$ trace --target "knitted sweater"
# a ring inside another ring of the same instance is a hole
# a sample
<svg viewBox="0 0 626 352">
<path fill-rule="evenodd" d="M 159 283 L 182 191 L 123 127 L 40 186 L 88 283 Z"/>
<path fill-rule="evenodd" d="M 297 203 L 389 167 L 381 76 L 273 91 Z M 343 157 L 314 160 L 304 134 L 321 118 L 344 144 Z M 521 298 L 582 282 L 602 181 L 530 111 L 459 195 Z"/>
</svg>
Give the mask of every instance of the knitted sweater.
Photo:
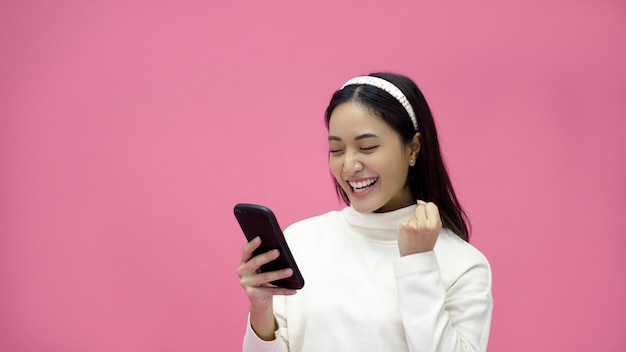
<svg viewBox="0 0 626 352">
<path fill-rule="evenodd" d="M 243 352 L 322 351 L 362 352 L 371 351 L 485 351 L 487 347 L 493 304 L 491 293 L 491 271 L 487 260 L 478 250 L 448 230 L 443 229 L 440 233 L 433 251 L 400 257 L 397 245 L 397 229 L 402 222 L 410 218 L 417 206 L 416 205 L 385 213 L 359 213 L 349 207 L 297 222 L 285 230 L 285 236 L 306 283 L 304 288 L 294 296 L 274 296 L 274 312 L 279 325 L 275 341 L 263 341 L 256 336 L 248 323 L 243 345 Z"/>
</svg>

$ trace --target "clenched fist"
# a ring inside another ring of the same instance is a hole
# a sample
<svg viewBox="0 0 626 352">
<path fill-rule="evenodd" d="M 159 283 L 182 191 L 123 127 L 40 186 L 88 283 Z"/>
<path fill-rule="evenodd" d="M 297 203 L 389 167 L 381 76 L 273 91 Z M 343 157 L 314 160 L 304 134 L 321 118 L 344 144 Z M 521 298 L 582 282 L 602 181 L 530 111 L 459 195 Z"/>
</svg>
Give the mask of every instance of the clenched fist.
<svg viewBox="0 0 626 352">
<path fill-rule="evenodd" d="M 401 224 L 398 230 L 398 245 L 401 257 L 417 253 L 433 250 L 442 226 L 442 224 L 438 209 L 434 203 L 417 200 L 418 205 L 414 214 L 406 221 Z"/>
</svg>

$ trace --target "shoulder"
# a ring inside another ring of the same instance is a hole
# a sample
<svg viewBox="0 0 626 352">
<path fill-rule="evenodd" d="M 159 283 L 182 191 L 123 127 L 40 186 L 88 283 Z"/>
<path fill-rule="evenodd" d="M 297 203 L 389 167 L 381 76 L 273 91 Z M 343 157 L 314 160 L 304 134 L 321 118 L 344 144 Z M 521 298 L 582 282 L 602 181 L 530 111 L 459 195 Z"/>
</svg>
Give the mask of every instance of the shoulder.
<svg viewBox="0 0 626 352">
<path fill-rule="evenodd" d="M 481 262 L 488 263 L 487 258 L 478 249 L 449 230 L 443 229 L 440 233 L 436 243 L 435 250 L 438 255 L 460 257 L 464 258 L 472 262 Z"/>
<path fill-rule="evenodd" d="M 296 235 L 300 235 L 306 233 L 317 232 L 321 228 L 326 228 L 336 226 L 335 224 L 339 221 L 341 221 L 340 212 L 338 211 L 329 211 L 329 212 L 319 215 L 302 220 L 301 220 L 290 225 L 285 229 L 285 235 L 289 237 Z"/>
<path fill-rule="evenodd" d="M 472 245 L 462 239 L 451 231 L 444 229 L 440 234 L 435 247 L 435 253 L 437 257 L 444 280 L 451 284 L 457 281 L 460 277 L 468 274 L 480 276 L 483 280 L 491 281 L 491 270 L 489 262 L 485 255 Z"/>
</svg>

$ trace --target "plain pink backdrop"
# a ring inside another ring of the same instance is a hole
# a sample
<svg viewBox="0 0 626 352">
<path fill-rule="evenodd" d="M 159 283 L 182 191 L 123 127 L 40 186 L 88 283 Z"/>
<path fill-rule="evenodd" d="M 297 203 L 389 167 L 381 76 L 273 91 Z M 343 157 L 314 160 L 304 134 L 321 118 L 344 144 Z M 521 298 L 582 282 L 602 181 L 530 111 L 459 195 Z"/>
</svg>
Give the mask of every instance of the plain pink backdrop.
<svg viewBox="0 0 626 352">
<path fill-rule="evenodd" d="M 338 207 L 327 168 L 323 112 L 332 92 L 352 76 L 379 70 L 393 70 L 412 76 L 427 95 L 438 124 L 443 150 L 461 199 L 474 223 L 472 243 L 484 252 L 493 264 L 495 308 L 489 351 L 626 351 L 626 257 L 626 4 L 622 1 L 373 1 L 2 1 L 0 12 L 0 351 L 239 351 L 248 305 L 235 273 L 244 240 L 231 213 L 236 202 L 263 203 L 275 209 L 282 226 Z"/>
</svg>

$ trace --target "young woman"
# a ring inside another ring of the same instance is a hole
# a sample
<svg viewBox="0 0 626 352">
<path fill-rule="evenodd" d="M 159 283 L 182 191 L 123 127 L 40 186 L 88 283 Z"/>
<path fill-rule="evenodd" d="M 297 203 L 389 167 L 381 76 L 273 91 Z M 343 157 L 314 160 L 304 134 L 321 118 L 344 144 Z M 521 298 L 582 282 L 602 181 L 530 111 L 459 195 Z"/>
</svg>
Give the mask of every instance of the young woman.
<svg viewBox="0 0 626 352">
<path fill-rule="evenodd" d="M 349 80 L 341 89 L 335 92 L 326 111 L 326 124 L 328 128 L 329 164 L 339 196 L 347 203 L 347 207 L 295 223 L 285 230 L 285 236 L 307 284 L 300 292 L 272 286 L 269 282 L 292 275 L 291 269 L 259 274 L 260 266 L 276 258 L 278 254 L 275 250 L 253 257 L 252 252 L 261 245 L 258 238 L 245 245 L 238 274 L 250 301 L 250 313 L 243 345 L 243 351 L 355 351 L 486 351 L 493 304 L 491 293 L 491 272 L 487 259 L 468 243 L 469 233 L 465 215 L 457 199 L 441 156 L 435 125 L 426 100 L 416 85 L 408 77 L 387 73 L 376 73 Z"/>
</svg>

